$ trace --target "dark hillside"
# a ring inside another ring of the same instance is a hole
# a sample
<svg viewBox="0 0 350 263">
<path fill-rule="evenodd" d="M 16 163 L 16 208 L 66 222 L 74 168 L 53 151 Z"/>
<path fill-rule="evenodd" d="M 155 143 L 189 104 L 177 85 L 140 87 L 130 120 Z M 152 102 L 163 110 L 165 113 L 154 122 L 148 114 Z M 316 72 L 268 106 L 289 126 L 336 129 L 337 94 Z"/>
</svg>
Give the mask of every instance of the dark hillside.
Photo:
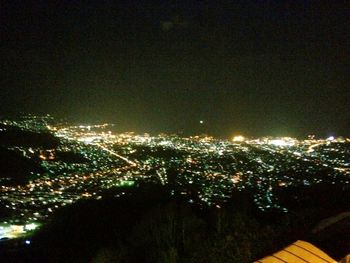
<svg viewBox="0 0 350 263">
<path fill-rule="evenodd" d="M 36 162 L 22 156 L 18 153 L 7 149 L 3 147 L 0 147 L 0 168 L 1 166 L 0 178 L 2 178 L 1 185 L 10 185 L 23 184 L 27 182 L 31 177 L 31 173 L 38 173 L 42 172 L 40 165 Z"/>
<path fill-rule="evenodd" d="M 30 131 L 25 131 L 15 127 L 9 126 L 4 126 L 5 129 L 0 130 L 0 145 L 7 146 L 11 146 L 34 147 L 38 147 L 46 149 L 50 149 L 55 148 L 59 145 L 59 139 L 55 137 L 49 133 L 38 133 Z"/>
</svg>

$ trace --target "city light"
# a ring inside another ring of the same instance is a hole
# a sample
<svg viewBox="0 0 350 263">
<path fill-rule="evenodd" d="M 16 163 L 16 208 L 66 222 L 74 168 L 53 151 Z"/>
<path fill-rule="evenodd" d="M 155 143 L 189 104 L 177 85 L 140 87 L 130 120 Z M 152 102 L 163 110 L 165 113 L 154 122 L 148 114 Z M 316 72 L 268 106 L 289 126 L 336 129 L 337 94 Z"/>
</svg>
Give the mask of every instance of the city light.
<svg viewBox="0 0 350 263">
<path fill-rule="evenodd" d="M 94 125 L 83 125 L 57 124 L 49 117 L 32 116 L 19 120 L 6 120 L 0 123 L 5 127 L 10 126 L 27 131 L 49 134 L 61 140 L 57 147 L 48 149 L 41 147 L 28 146 L 7 148 L 29 159 L 40 160 L 40 166 L 44 172 L 32 175 L 32 179 L 25 184 L 0 187 L 0 203 L 7 211 L 9 215 L 0 223 L 0 238 L 17 238 L 26 237 L 41 227 L 57 209 L 74 203 L 82 199 L 102 199 L 107 191 L 115 192 L 115 199 L 124 195 L 129 188 L 136 188 L 142 183 L 156 183 L 171 189 L 172 193 L 186 197 L 189 203 L 217 207 L 231 198 L 232 190 L 240 191 L 249 189 L 256 205 L 260 210 L 277 209 L 287 213 L 288 208 L 282 206 L 274 194 L 275 190 L 292 186 L 309 186 L 323 182 L 331 184 L 337 183 L 350 184 L 350 156 L 348 150 L 349 141 L 339 138 L 315 139 L 314 137 L 303 140 L 287 137 L 278 137 L 246 138 L 241 135 L 236 135 L 230 140 L 221 140 L 208 136 L 181 137 L 176 135 L 161 134 L 157 136 L 147 134 L 139 135 L 132 133 L 114 133 L 110 124 Z M 293 171 L 304 174 L 302 178 L 293 175 Z M 187 191 L 190 184 L 192 191 Z"/>
<path fill-rule="evenodd" d="M 39 225 L 35 223 L 29 223 L 31 224 L 27 224 L 24 226 L 24 230 L 27 231 L 31 231 L 36 229 Z"/>
<path fill-rule="evenodd" d="M 240 135 L 236 135 L 238 136 L 234 136 L 232 140 L 234 142 L 243 142 L 245 139 L 245 137 Z"/>
<path fill-rule="evenodd" d="M 277 146 L 284 147 L 293 146 L 295 144 L 294 140 L 293 140 L 289 138 L 285 138 L 281 139 L 273 139 L 269 141 L 269 145 L 270 144 Z"/>
</svg>

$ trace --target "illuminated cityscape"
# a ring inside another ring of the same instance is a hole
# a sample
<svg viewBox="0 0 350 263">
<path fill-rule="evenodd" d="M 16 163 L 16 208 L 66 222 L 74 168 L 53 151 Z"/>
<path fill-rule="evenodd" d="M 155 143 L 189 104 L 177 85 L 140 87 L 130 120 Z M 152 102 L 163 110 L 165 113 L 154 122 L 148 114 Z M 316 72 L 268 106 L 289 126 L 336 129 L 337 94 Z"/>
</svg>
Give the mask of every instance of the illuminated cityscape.
<svg viewBox="0 0 350 263">
<path fill-rule="evenodd" d="M 122 189 L 136 188 L 141 184 L 158 184 L 170 189 L 172 195 L 184 197 L 189 203 L 200 206 L 213 206 L 218 208 L 230 198 L 233 190 L 247 190 L 252 193 L 256 207 L 263 212 L 273 209 L 288 213 L 288 208 L 281 205 L 274 192 L 293 186 L 312 186 L 319 183 L 334 184 L 338 183 L 346 185 L 350 183 L 350 139 L 330 137 L 326 139 L 316 139 L 314 135 L 302 140 L 284 137 L 246 138 L 240 135 L 233 136 L 232 140 L 221 140 L 208 136 L 185 137 L 163 134 L 152 136 L 148 134 L 115 133 L 113 124 L 87 125 L 72 125 L 68 123 L 55 121 L 50 115 L 44 116 L 29 115 L 16 119 L 3 119 L 0 123 L 0 136 L 8 136 L 12 133 L 47 136 L 45 140 L 55 143 L 29 143 L 13 142 L 2 146 L 3 150 L 10 151 L 24 158 L 38 163 L 42 171 L 33 173 L 19 184 L 12 182 L 12 177 L 0 177 L 0 205 L 4 215 L 0 219 L 0 239 L 8 239 L 27 236 L 47 222 L 58 208 L 74 203 L 82 199 L 101 199 L 112 192 L 115 199 L 126 193 Z"/>
<path fill-rule="evenodd" d="M 350 1 L 165 1 L 5 1 L 0 4 L 1 67 L 0 88 L 0 262 L 29 263 L 98 263 L 102 262 L 159 263 L 243 263 L 261 259 L 302 240 L 321 250 L 337 262 L 349 254 L 350 240 L 350 60 Z"/>
</svg>

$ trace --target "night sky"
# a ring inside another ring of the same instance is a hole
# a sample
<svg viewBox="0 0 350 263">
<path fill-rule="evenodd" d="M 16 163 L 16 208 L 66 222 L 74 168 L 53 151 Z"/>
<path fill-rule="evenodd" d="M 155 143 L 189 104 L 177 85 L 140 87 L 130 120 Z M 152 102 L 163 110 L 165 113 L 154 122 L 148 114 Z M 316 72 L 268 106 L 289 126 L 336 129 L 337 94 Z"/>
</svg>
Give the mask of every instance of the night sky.
<svg viewBox="0 0 350 263">
<path fill-rule="evenodd" d="M 350 1 L 311 1 L 131 1 L 11 1 L 0 2 L 1 29 L 0 34 L 1 56 L 0 117 L 17 113 L 48 113 L 82 123 L 113 122 L 119 131 L 156 132 L 171 132 L 189 134 L 205 133 L 225 137 L 240 133 L 248 136 L 275 135 L 301 136 L 313 133 L 320 136 L 339 135 L 350 136 Z"/>
</svg>

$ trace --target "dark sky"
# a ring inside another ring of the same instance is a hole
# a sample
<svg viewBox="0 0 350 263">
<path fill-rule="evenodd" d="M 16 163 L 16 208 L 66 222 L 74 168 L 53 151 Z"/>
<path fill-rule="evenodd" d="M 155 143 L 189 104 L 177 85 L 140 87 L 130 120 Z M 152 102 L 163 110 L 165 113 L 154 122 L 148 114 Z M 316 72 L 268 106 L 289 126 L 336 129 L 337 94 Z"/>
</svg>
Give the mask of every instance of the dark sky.
<svg viewBox="0 0 350 263">
<path fill-rule="evenodd" d="M 1 52 L 0 116 L 20 112 L 47 113 L 85 123 L 107 121 L 116 123 L 120 131 L 152 132 L 183 132 L 191 134 L 205 132 L 218 136 L 230 136 L 237 133 L 248 135 L 286 135 L 297 136 L 315 133 L 321 136 L 336 135 L 350 135 L 350 1 L 247 1 L 101 1 L 20 1 L 1 1 Z M 205 120 L 201 126 L 199 120 Z"/>
</svg>

